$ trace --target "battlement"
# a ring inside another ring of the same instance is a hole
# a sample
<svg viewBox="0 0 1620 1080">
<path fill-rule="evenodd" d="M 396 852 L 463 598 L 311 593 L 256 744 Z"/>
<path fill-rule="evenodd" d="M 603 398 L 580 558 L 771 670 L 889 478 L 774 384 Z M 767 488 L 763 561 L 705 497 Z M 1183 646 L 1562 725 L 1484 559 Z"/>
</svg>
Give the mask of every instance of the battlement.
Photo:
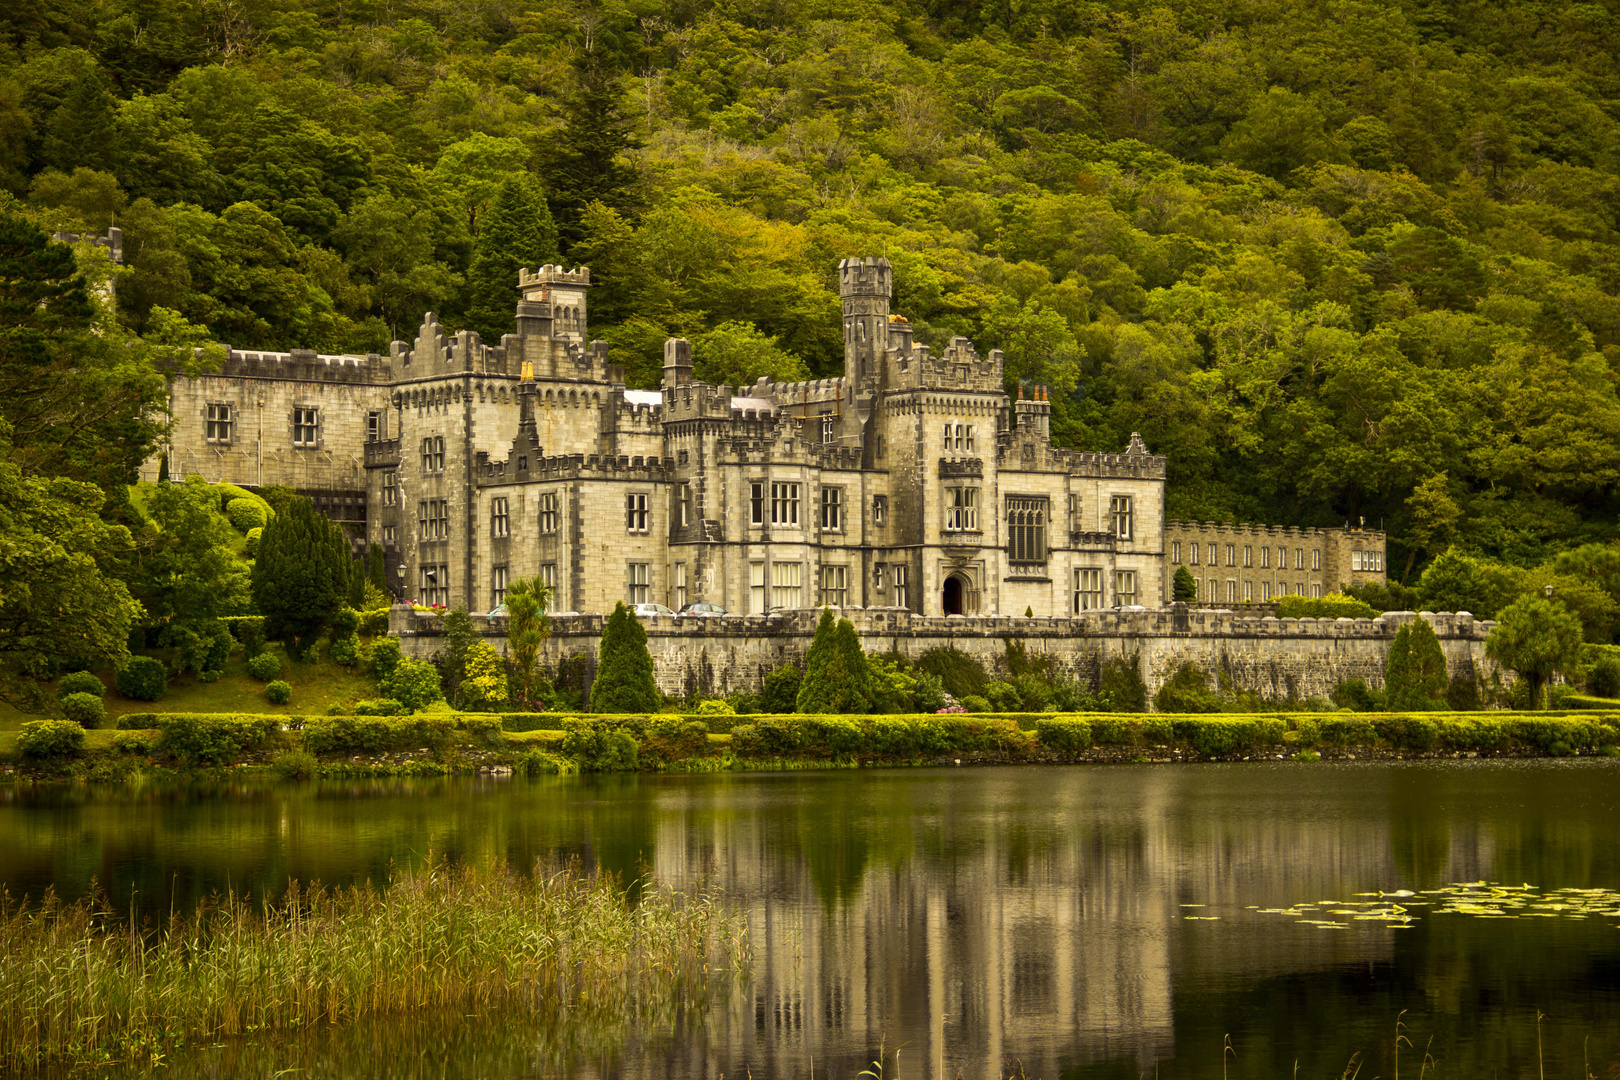
<svg viewBox="0 0 1620 1080">
<path fill-rule="evenodd" d="M 1278 540 L 1283 541 L 1325 540 L 1329 538 L 1350 537 L 1363 538 L 1370 544 L 1382 545 L 1386 539 L 1384 531 L 1344 527 L 1332 528 L 1263 525 L 1261 524 L 1167 519 L 1164 524 L 1165 532 L 1212 534 L 1223 537 Z"/>
<path fill-rule="evenodd" d="M 229 349 L 219 375 L 228 377 L 335 383 L 385 385 L 391 381 L 393 368 L 391 362 L 377 354 L 319 354 L 312 350 L 293 350 L 286 352 Z"/>
<path fill-rule="evenodd" d="M 112 262 L 121 265 L 123 253 L 122 230 L 113 225 L 104 236 L 91 233 L 77 233 L 61 231 L 53 232 L 50 237 L 53 241 L 71 245 L 82 243 L 94 245 L 106 250 Z"/>
<path fill-rule="evenodd" d="M 892 269 L 889 260 L 883 257 L 863 257 L 841 259 L 839 266 L 840 295 L 844 297 L 863 296 L 889 298 L 892 293 Z"/>
<path fill-rule="evenodd" d="M 823 468 L 845 470 L 857 470 L 861 468 L 863 455 L 861 448 L 834 444 L 823 444 L 809 443 L 811 461 Z"/>
<path fill-rule="evenodd" d="M 1060 464 L 1072 472 L 1122 478 L 1163 479 L 1166 474 L 1166 460 L 1164 456 L 1149 453 L 1139 434 L 1134 431 L 1126 451 L 1120 454 L 1088 451 L 1054 450 L 1053 455 Z M 998 449 L 1007 457 L 1010 447 L 1003 446 Z"/>
<path fill-rule="evenodd" d="M 552 285 L 561 285 L 576 288 L 588 288 L 591 284 L 589 267 L 581 266 L 573 270 L 568 270 L 560 265 L 546 264 L 533 271 L 523 268 L 519 269 L 518 286 L 520 290 L 539 289 Z"/>
</svg>

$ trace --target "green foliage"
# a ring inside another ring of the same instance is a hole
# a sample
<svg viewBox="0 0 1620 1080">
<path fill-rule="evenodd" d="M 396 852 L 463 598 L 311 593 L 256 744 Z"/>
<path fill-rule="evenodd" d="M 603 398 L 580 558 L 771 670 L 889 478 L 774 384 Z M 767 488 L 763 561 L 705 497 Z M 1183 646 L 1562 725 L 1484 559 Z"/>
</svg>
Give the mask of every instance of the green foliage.
<svg viewBox="0 0 1620 1080">
<path fill-rule="evenodd" d="M 1050 719 L 1044 718 L 1037 720 L 1035 726 L 1036 735 L 1041 745 L 1056 750 L 1073 752 L 1087 749 L 1092 745 L 1093 737 L 1091 724 L 1085 720 L 1065 717 L 1055 717 Z"/>
<path fill-rule="evenodd" d="M 1170 679 L 1163 684 L 1154 696 L 1154 708 L 1158 713 L 1208 713 L 1221 711 L 1221 705 L 1215 694 L 1211 692 L 1208 677 L 1196 664 L 1189 662 L 1181 665 Z"/>
<path fill-rule="evenodd" d="M 277 679 L 267 684 L 265 689 L 267 699 L 271 704 L 284 705 L 290 701 L 291 695 L 291 685 L 283 680 Z"/>
<path fill-rule="evenodd" d="M 653 679 L 651 657 L 647 650 L 645 629 L 620 601 L 606 622 L 599 647 L 597 674 L 589 692 L 592 711 L 603 713 L 645 713 L 655 711 L 660 704 L 660 697 Z"/>
<path fill-rule="evenodd" d="M 462 682 L 466 674 L 466 665 L 471 651 L 480 640 L 480 635 L 464 605 L 459 605 L 444 613 L 443 620 L 444 645 L 434 658 L 440 673 L 445 698 L 452 702 L 459 702 Z"/>
<path fill-rule="evenodd" d="M 369 672 L 380 686 L 389 679 L 401 661 L 401 652 L 399 640 L 392 638 L 379 638 L 370 645 Z"/>
<path fill-rule="evenodd" d="M 241 533 L 248 534 L 254 529 L 262 529 L 267 524 L 270 514 L 267 505 L 262 500 L 238 498 L 226 503 L 226 515 L 232 525 Z"/>
<path fill-rule="evenodd" d="M 1490 658 L 1518 673 L 1529 685 L 1531 709 L 1541 707 L 1541 689 L 1555 673 L 1574 673 L 1578 663 L 1582 642 L 1582 627 L 1579 619 L 1562 606 L 1535 596 L 1525 596 L 1515 601 L 1500 613 L 1495 627 L 1486 641 L 1486 652 Z"/>
<path fill-rule="evenodd" d="M 233 762 L 248 752 L 261 749 L 274 738 L 279 728 L 279 717 L 256 715 L 171 713 L 158 715 L 142 721 L 143 725 L 155 728 L 161 733 L 156 751 L 184 764 Z"/>
<path fill-rule="evenodd" d="M 581 772 L 609 772 L 634 771 L 637 766 L 637 743 L 630 735 L 599 721 L 571 718 L 564 721 L 565 736 L 559 748 L 565 756 L 576 762 Z"/>
<path fill-rule="evenodd" d="M 924 671 L 913 669 L 914 685 L 912 689 L 912 702 L 916 711 L 922 713 L 936 712 L 947 706 L 946 693 L 941 680 L 936 676 Z"/>
<path fill-rule="evenodd" d="M 335 663 L 347 668 L 354 668 L 359 663 L 361 656 L 361 646 L 358 636 L 352 635 L 333 638 L 328 647 L 328 657 Z"/>
<path fill-rule="evenodd" d="M 167 673 L 162 663 L 150 657 L 138 656 L 130 658 L 128 662 L 118 673 L 115 686 L 121 695 L 134 700 L 155 701 L 161 698 L 167 687 Z"/>
<path fill-rule="evenodd" d="M 1140 673 L 1138 657 L 1119 655 L 1110 658 L 1103 664 L 1099 678 L 1099 693 L 1106 697 L 1118 711 L 1131 712 L 1146 712 L 1147 700 L 1146 685 Z"/>
<path fill-rule="evenodd" d="M 75 692 L 67 695 L 61 699 L 60 705 L 66 718 L 79 724 L 84 728 L 89 729 L 99 727 L 105 719 L 105 709 L 102 697 L 95 693 Z"/>
<path fill-rule="evenodd" d="M 105 696 L 106 687 L 99 677 L 88 671 L 76 671 L 64 674 L 58 682 L 57 693 L 59 700 L 73 694 L 91 694 L 99 699 Z"/>
<path fill-rule="evenodd" d="M 280 657 L 270 652 L 263 652 L 248 660 L 246 665 L 249 672 L 252 676 L 262 682 L 268 682 L 277 678 L 282 672 L 282 662 Z"/>
<path fill-rule="evenodd" d="M 278 755 L 271 761 L 271 767 L 282 780 L 291 781 L 300 781 L 312 779 L 317 775 L 319 767 L 318 759 L 306 750 L 291 750 Z"/>
<path fill-rule="evenodd" d="M 640 742 L 638 760 L 646 765 L 681 761 L 706 754 L 709 750 L 708 729 L 704 723 L 673 716 L 658 716 L 649 719 Z"/>
<path fill-rule="evenodd" d="M 468 652 L 460 692 L 461 707 L 476 711 L 498 711 L 508 703 L 508 681 L 505 663 L 493 647 L 481 641 L 474 644 Z"/>
<path fill-rule="evenodd" d="M 1280 744 L 1284 730 L 1283 722 L 1274 718 L 1259 717 L 1223 718 L 1191 721 L 1178 719 L 1173 722 L 1174 737 L 1200 756 L 1221 757 L 1247 753 Z"/>
<path fill-rule="evenodd" d="M 1295 596 L 1282 597 L 1278 602 L 1278 618 L 1291 618 L 1336 619 L 1340 618 L 1369 619 L 1376 617 L 1379 612 L 1366 602 L 1340 593 L 1331 593 L 1318 598 Z"/>
<path fill-rule="evenodd" d="M 765 680 L 760 703 L 760 711 L 766 713 L 781 714 L 794 713 L 797 708 L 797 699 L 803 680 L 803 674 L 795 664 L 784 664 L 772 670 Z"/>
<path fill-rule="evenodd" d="M 539 576 L 530 578 L 518 578 L 509 583 L 505 599 L 507 610 L 507 655 L 514 672 L 516 696 L 523 707 L 533 707 L 536 703 L 536 667 L 539 650 L 551 634 L 547 613 L 553 602 L 552 590 Z"/>
<path fill-rule="evenodd" d="M 577 765 L 569 760 L 539 749 L 531 749 L 518 756 L 513 765 L 514 774 L 529 777 L 574 773 L 578 771 Z"/>
<path fill-rule="evenodd" d="M 926 651 L 918 658 L 915 666 L 918 671 L 930 674 L 940 679 L 946 692 L 960 699 L 964 699 L 971 695 L 981 696 L 989 679 L 983 667 L 976 658 L 952 646 L 939 646 Z"/>
<path fill-rule="evenodd" d="M 518 269 L 534 269 L 559 261 L 557 231 L 538 181 L 526 173 L 519 171 L 501 183 L 483 220 L 467 280 L 468 320 L 488 344 L 497 344 L 502 334 L 512 332 L 517 296 Z"/>
<path fill-rule="evenodd" d="M 221 620 L 234 638 L 242 644 L 245 657 L 250 659 L 260 654 L 263 650 L 266 640 L 263 616 L 238 616 L 225 618 Z"/>
<path fill-rule="evenodd" d="M 413 712 L 419 711 L 431 703 L 444 700 L 439 671 L 432 663 L 414 658 L 403 658 L 396 661 L 387 675 L 378 678 L 379 691 L 387 698 L 397 701 L 407 710 Z M 373 661 L 375 666 L 376 655 L 374 650 Z"/>
<path fill-rule="evenodd" d="M 255 606 L 265 616 L 269 633 L 285 642 L 289 655 L 303 656 L 323 629 L 333 620 L 350 595 L 352 563 L 348 541 L 338 526 L 316 511 L 309 499 L 295 499 L 264 528 L 259 553 L 252 570 L 252 593 Z"/>
<path fill-rule="evenodd" d="M 374 754 L 390 751 L 425 750 L 438 751 L 448 746 L 456 729 L 456 719 L 446 716 L 357 716 L 309 718 L 304 721 L 301 740 L 305 750 L 317 755 Z"/>
<path fill-rule="evenodd" d="M 350 711 L 355 716 L 392 716 L 406 714 L 409 710 L 400 702 L 393 699 L 367 699 L 356 702 Z"/>
<path fill-rule="evenodd" d="M 1404 624 L 1399 628 L 1391 645 L 1387 661 L 1384 688 L 1386 702 L 1390 709 L 1400 711 L 1435 709 L 1443 707 L 1449 679 L 1446 659 L 1431 625 L 1426 619 L 1418 618 Z"/>
<path fill-rule="evenodd" d="M 873 656 L 866 658 L 869 680 L 870 705 L 867 711 L 875 713 L 909 713 L 921 711 L 914 701 L 917 680 L 896 660 Z"/>
<path fill-rule="evenodd" d="M 1198 583 L 1186 566 L 1179 566 L 1173 575 L 1172 586 L 1172 598 L 1174 602 L 1185 603 L 1196 603 L 1198 598 Z"/>
<path fill-rule="evenodd" d="M 1587 670 L 1586 687 L 1593 695 L 1603 698 L 1613 698 L 1620 697 L 1620 657 L 1610 656 L 1602 656 Z"/>
<path fill-rule="evenodd" d="M 73 756 L 81 752 L 84 746 L 85 730 L 80 724 L 72 720 L 47 720 L 24 721 L 16 741 L 17 748 L 24 757 L 35 759 L 49 759 Z"/>
<path fill-rule="evenodd" d="M 787 758 L 831 759 L 857 757 L 908 760 L 924 756 L 993 751 L 1020 753 L 1030 747 L 1030 740 L 1012 720 L 948 714 L 943 715 L 877 716 L 808 715 L 767 717 L 732 728 L 732 751 L 741 758 L 759 760 Z"/>
<path fill-rule="evenodd" d="M 1380 690 L 1370 688 L 1364 680 L 1358 677 L 1351 677 L 1340 682 L 1331 695 L 1331 699 L 1335 705 L 1358 712 L 1381 711 L 1384 707 L 1384 693 Z"/>
</svg>

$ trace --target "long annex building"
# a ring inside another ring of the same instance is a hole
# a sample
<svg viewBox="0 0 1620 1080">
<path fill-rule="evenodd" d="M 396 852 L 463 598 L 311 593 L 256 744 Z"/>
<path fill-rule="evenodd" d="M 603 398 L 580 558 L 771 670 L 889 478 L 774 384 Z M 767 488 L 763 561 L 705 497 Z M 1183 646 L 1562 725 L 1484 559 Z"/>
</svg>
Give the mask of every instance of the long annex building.
<svg viewBox="0 0 1620 1080">
<path fill-rule="evenodd" d="M 661 390 L 630 390 L 603 343 L 586 338 L 590 271 L 549 266 L 520 273 L 514 332 L 489 346 L 470 330 L 448 336 L 431 312 L 412 343 L 395 342 L 386 358 L 231 350 L 222 372 L 173 382 L 170 472 L 251 486 L 282 484 L 305 492 L 360 540 L 382 545 L 397 595 L 421 604 L 491 609 L 515 577 L 539 575 L 555 590 L 555 611 L 602 612 L 621 600 L 679 606 L 701 600 L 746 615 L 819 605 L 904 608 L 920 615 L 1061 615 L 1166 602 L 1171 565 L 1164 512 L 1165 462 L 1134 436 L 1120 453 L 1077 452 L 1052 446 L 1044 390 L 1009 399 L 999 350 L 982 356 L 962 337 L 935 356 L 890 309 L 891 267 L 884 258 L 840 262 L 846 368 L 840 378 L 731 388 L 696 381 L 686 340 L 666 342 Z M 1365 534 L 1358 546 L 1376 541 L 1382 571 L 1383 534 Z"/>
</svg>

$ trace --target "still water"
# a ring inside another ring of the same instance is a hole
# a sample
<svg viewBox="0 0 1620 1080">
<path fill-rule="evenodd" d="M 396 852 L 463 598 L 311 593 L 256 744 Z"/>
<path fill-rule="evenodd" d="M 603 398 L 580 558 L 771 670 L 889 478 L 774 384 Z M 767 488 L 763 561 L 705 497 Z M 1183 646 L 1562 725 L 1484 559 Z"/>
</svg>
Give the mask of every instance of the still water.
<svg viewBox="0 0 1620 1080">
<path fill-rule="evenodd" d="M 521 1077 L 854 1077 L 881 1054 L 886 1077 L 1338 1078 L 1356 1053 L 1362 1080 L 1395 1075 L 1395 1022 L 1404 1009 L 1399 1068 L 1414 1078 L 1620 1076 L 1620 894 L 1620 766 L 1602 760 L 1498 763 L 1281 764 L 854 771 L 775 774 L 239 785 L 137 791 L 101 788 L 0 790 L 0 881 L 14 895 L 82 895 L 97 881 L 115 903 L 157 914 L 223 888 L 277 893 L 289 878 L 342 883 L 434 856 L 525 865 L 554 854 L 676 886 L 718 885 L 747 910 L 756 951 L 751 981 L 677 1034 L 623 1030 L 588 1039 L 506 1025 L 499 1017 L 433 1017 L 194 1052 L 170 1062 L 170 1074 L 233 1077 Z M 1515 891 L 1446 890 L 1456 882 L 1514 885 Z"/>
</svg>

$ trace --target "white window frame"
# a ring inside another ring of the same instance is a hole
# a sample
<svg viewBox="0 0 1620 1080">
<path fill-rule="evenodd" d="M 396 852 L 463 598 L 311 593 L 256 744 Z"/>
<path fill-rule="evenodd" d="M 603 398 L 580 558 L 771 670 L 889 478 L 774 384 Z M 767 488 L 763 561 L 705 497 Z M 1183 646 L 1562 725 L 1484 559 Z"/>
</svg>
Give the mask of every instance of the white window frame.
<svg viewBox="0 0 1620 1080">
<path fill-rule="evenodd" d="M 1047 527 L 1050 516 L 1049 498 L 1042 496 L 1023 496 L 1009 495 L 1006 500 L 1007 549 L 1009 562 L 1028 565 L 1046 563 L 1048 559 Z"/>
<path fill-rule="evenodd" d="M 1137 587 L 1136 572 L 1132 570 L 1115 570 L 1115 606 L 1119 607 L 1135 605 L 1137 601 Z"/>
<path fill-rule="evenodd" d="M 841 564 L 822 565 L 821 605 L 841 608 L 848 605 L 848 567 Z"/>
<path fill-rule="evenodd" d="M 762 561 L 755 561 L 750 563 L 750 613 L 756 615 L 764 614 L 767 607 L 767 588 L 766 563 Z"/>
<path fill-rule="evenodd" d="M 678 561 L 674 564 L 673 585 L 673 606 L 678 612 L 687 602 L 687 563 Z"/>
<path fill-rule="evenodd" d="M 677 494 L 678 512 L 678 521 L 681 528 L 692 524 L 693 506 L 693 499 L 692 486 L 690 482 L 684 482 L 679 485 Z"/>
<path fill-rule="evenodd" d="M 293 448 L 312 449 L 319 447 L 320 435 L 320 411 L 317 407 L 303 406 L 293 406 L 292 442 Z"/>
<path fill-rule="evenodd" d="M 382 477 L 382 502 L 384 506 L 396 506 L 398 499 L 398 488 L 397 473 L 393 470 L 385 470 Z"/>
<path fill-rule="evenodd" d="M 1117 539 L 1128 541 L 1133 539 L 1134 531 L 1134 497 L 1127 494 L 1110 495 L 1110 518 L 1114 535 Z"/>
<path fill-rule="evenodd" d="M 552 593 L 553 600 L 550 606 L 554 608 L 556 604 L 556 592 L 558 580 L 557 571 L 557 564 L 553 562 L 546 562 L 539 565 L 539 576 L 542 582 Z"/>
<path fill-rule="evenodd" d="M 772 594 L 772 607 L 792 609 L 802 607 L 803 596 L 802 591 L 803 568 L 801 563 L 793 562 L 772 562 L 771 567 Z"/>
<path fill-rule="evenodd" d="M 894 564 L 891 571 L 893 583 L 893 604 L 898 607 L 908 608 L 908 576 L 906 564 Z"/>
<path fill-rule="evenodd" d="M 235 419 L 233 406 L 229 403 L 216 403 L 206 405 L 205 441 L 211 444 L 228 445 L 234 442 Z"/>
<path fill-rule="evenodd" d="M 1172 541 L 1171 546 L 1171 564 L 1178 565 L 1182 562 L 1181 555 L 1181 545 L 1180 541 Z"/>
<path fill-rule="evenodd" d="M 539 495 L 539 532 L 543 535 L 549 535 L 557 532 L 560 519 L 560 498 L 557 492 L 544 492 Z"/>
<path fill-rule="evenodd" d="M 1077 614 L 1085 611 L 1100 610 L 1104 604 L 1102 569 L 1094 567 L 1076 567 L 1073 572 L 1073 598 L 1072 611 Z"/>
<path fill-rule="evenodd" d="M 491 500 L 491 535 L 496 538 L 508 537 L 510 530 L 509 498 L 505 497 L 496 497 Z"/>
<path fill-rule="evenodd" d="M 508 567 L 504 564 L 492 566 L 491 597 L 491 608 L 499 607 L 504 601 L 508 582 Z"/>
<path fill-rule="evenodd" d="M 801 485 L 796 482 L 772 482 L 771 487 L 771 504 L 770 511 L 772 526 L 798 526 L 800 521 L 800 499 Z"/>
<path fill-rule="evenodd" d="M 629 603 L 633 605 L 650 602 L 651 581 L 650 563 L 642 562 L 628 563 L 627 578 Z"/>
<path fill-rule="evenodd" d="M 979 532 L 978 510 L 980 489 L 976 487 L 964 486 L 945 488 L 944 509 L 945 513 L 944 530 L 950 532 Z"/>
<path fill-rule="evenodd" d="M 1252 545 L 1244 545 L 1243 550 L 1243 567 L 1248 568 L 1253 568 L 1253 549 Z"/>
<path fill-rule="evenodd" d="M 826 445 L 832 444 L 836 438 L 836 416 L 830 412 L 821 414 L 821 444 Z"/>
<path fill-rule="evenodd" d="M 649 497 L 646 492 L 634 492 L 626 494 L 626 533 L 641 534 L 649 532 L 649 524 L 650 516 L 648 507 Z"/>
<path fill-rule="evenodd" d="M 823 531 L 843 532 L 843 489 L 839 487 L 822 487 L 821 492 L 821 527 Z"/>
<path fill-rule="evenodd" d="M 1320 573 L 1322 560 L 1320 548 L 1312 548 L 1312 570 Z"/>
</svg>

